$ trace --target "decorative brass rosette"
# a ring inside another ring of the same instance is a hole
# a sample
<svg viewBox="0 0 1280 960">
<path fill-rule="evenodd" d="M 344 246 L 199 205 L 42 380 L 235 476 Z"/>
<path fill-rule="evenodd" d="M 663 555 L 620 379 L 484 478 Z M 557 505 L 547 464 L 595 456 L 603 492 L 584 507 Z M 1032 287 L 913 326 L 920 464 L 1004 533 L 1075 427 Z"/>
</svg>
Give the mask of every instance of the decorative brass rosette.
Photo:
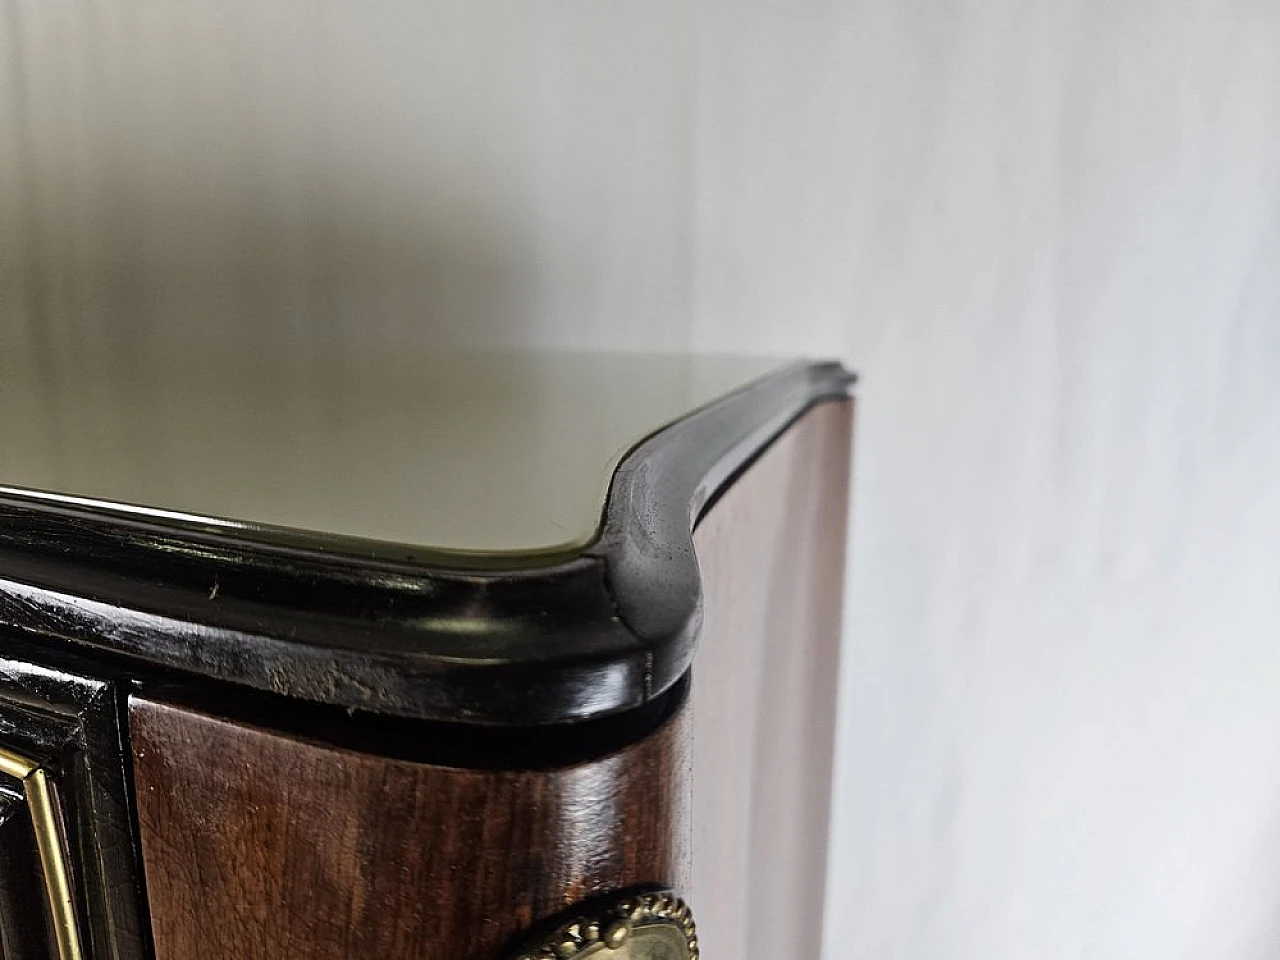
<svg viewBox="0 0 1280 960">
<path fill-rule="evenodd" d="M 696 929 L 689 906 L 671 891 L 660 890 L 630 895 L 593 905 L 589 912 L 560 925 L 551 934 L 531 943 L 515 955 L 515 960 L 699 960 Z"/>
</svg>

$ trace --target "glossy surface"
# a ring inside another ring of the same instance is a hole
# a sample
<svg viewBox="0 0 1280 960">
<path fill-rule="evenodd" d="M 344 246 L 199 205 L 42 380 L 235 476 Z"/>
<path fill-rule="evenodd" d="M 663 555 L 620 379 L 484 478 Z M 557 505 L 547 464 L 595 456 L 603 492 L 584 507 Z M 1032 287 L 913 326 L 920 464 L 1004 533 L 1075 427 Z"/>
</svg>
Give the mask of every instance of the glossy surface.
<svg viewBox="0 0 1280 960">
<path fill-rule="evenodd" d="M 641 884 L 686 888 L 690 869 L 688 719 L 683 709 L 642 740 L 599 758 L 545 770 L 468 770 L 397 760 L 324 746 L 159 701 L 133 698 L 129 705 L 141 846 L 146 868 L 156 960 L 352 960 L 495 960 L 533 925 L 592 896 Z"/>
<path fill-rule="evenodd" d="M 83 358 L 0 359 L 0 493 L 107 508 L 185 524 L 307 531 L 318 535 L 384 543 L 480 554 L 564 554 L 589 542 L 599 530 L 611 473 L 629 448 L 658 429 L 780 366 L 771 360 L 632 355 L 521 354 L 326 354 L 316 349 L 230 349 L 208 345 L 182 353 L 105 363 Z"/>
<path fill-rule="evenodd" d="M 814 406 L 846 398 L 852 378 L 836 363 L 791 364 L 705 405 L 630 449 L 611 478 L 601 535 L 572 556 L 443 553 L 379 541 L 311 537 L 279 529 L 201 528 L 188 521 L 107 513 L 102 509 L 0 494 L 0 622 L 68 644 L 316 703 L 424 719 L 520 726 L 577 721 L 639 707 L 659 696 L 685 674 L 699 633 L 701 586 L 690 526 L 758 453 Z"/>
</svg>

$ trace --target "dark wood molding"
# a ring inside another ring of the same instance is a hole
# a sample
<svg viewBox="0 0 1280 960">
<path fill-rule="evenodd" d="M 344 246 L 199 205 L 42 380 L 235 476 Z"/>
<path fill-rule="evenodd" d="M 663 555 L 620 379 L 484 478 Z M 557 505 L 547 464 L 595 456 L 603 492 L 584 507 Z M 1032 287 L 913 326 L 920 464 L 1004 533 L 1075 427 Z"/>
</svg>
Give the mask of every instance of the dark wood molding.
<svg viewBox="0 0 1280 960">
<path fill-rule="evenodd" d="M 814 404 L 846 396 L 852 378 L 836 363 L 789 366 L 691 414 L 639 444 L 613 476 L 600 539 L 569 560 L 515 568 L 467 568 L 460 556 L 375 559 L 344 550 L 340 539 L 322 549 L 313 544 L 248 540 L 234 533 L 0 495 L 0 622 L 108 658 L 127 658 L 141 669 L 161 669 L 319 703 L 415 718 L 491 724 L 531 725 L 569 722 L 636 708 L 667 690 L 688 669 L 696 639 L 702 594 L 690 533 L 691 521 L 777 436 Z"/>
</svg>

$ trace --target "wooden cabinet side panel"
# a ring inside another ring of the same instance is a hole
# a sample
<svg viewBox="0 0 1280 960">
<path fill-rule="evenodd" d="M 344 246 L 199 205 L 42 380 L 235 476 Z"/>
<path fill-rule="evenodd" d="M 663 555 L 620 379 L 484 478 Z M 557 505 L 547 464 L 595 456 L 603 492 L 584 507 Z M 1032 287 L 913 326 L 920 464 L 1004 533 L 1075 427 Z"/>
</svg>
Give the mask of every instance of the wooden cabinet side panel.
<svg viewBox="0 0 1280 960">
<path fill-rule="evenodd" d="M 348 752 L 242 725 L 163 703 L 136 699 L 130 705 L 140 833 L 157 960 L 270 960 L 374 958 L 378 960 L 490 960 L 532 923 L 588 896 L 641 883 L 688 885 L 688 733 L 683 710 L 647 739 L 598 760 L 548 771 L 482 771 L 431 766 Z"/>
<path fill-rule="evenodd" d="M 694 534 L 705 590 L 703 634 L 693 668 L 694 858 L 692 900 L 705 956 L 712 958 L 812 957 L 820 954 L 844 566 L 852 401 L 818 404 L 770 447 L 712 508 Z"/>
</svg>

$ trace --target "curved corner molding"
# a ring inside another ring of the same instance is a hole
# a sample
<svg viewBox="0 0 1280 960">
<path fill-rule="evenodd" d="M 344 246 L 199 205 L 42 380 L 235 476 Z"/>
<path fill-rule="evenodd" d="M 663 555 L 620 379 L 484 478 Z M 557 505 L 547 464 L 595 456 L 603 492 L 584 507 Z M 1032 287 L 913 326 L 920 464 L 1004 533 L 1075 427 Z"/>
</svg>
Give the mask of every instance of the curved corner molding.
<svg viewBox="0 0 1280 960">
<path fill-rule="evenodd" d="M 691 533 L 701 513 L 767 445 L 815 403 L 847 397 L 853 378 L 837 363 L 803 363 L 781 368 L 659 430 L 633 448 L 613 471 L 598 537 L 566 557 L 495 558 L 483 563 L 421 551 L 412 557 L 353 552 L 342 539 L 293 541 L 185 522 L 181 516 L 142 516 L 6 494 L 0 496 L 0 622 L 89 652 L 328 705 L 403 717 L 492 725 L 562 724 L 632 710 L 663 696 L 687 670 L 700 624 L 701 586 Z"/>
<path fill-rule="evenodd" d="M 46 905 L 56 943 L 58 960 L 82 960 L 83 955 L 75 908 L 71 893 L 69 868 L 53 786 L 43 768 L 19 754 L 0 747 L 0 774 L 18 781 L 30 819 L 31 828 L 35 838 Z"/>
</svg>

